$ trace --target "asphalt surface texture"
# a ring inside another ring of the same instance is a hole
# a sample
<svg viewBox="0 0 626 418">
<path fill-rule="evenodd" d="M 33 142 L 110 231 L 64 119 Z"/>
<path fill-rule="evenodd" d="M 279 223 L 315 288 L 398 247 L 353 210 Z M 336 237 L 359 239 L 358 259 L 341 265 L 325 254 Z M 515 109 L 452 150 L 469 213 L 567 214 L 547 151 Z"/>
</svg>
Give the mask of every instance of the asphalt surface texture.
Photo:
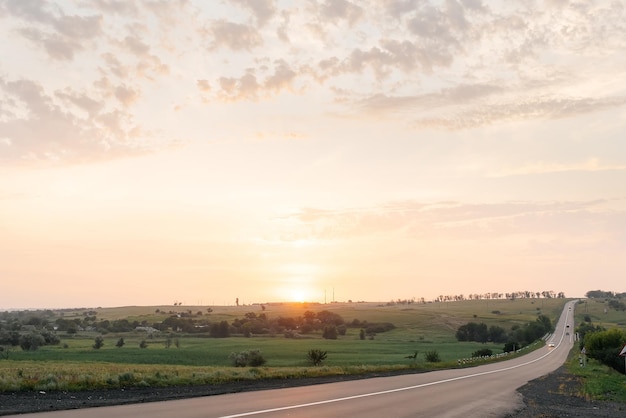
<svg viewBox="0 0 626 418">
<path fill-rule="evenodd" d="M 355 379 L 354 375 L 324 378 L 267 380 L 263 381 L 240 382 L 218 385 L 154 388 L 134 388 L 72 392 L 55 391 L 49 392 L 40 391 L 0 392 L 0 415 L 5 415 L 117 405 L 178 399 L 238 392 L 281 388 L 335 382 Z M 616 402 L 587 400 L 578 395 L 581 382 L 562 367 L 554 372 L 530 382 L 519 389 L 524 401 L 524 407 L 506 416 L 506 418 L 537 418 L 588 417 L 623 418 L 626 414 L 626 404 Z M 357 378 L 380 377 L 386 375 L 378 373 L 370 375 L 362 375 Z"/>
</svg>

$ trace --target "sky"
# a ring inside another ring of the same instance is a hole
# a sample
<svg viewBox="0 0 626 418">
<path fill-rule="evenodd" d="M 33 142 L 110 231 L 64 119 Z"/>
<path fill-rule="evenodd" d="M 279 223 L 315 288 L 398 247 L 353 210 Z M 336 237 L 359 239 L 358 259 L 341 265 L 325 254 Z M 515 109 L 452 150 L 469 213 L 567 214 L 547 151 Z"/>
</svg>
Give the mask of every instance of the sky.
<svg viewBox="0 0 626 418">
<path fill-rule="evenodd" d="M 100 0 L 66 1 L 0 0 L 0 310 L 169 304 L 226 305 L 290 301 L 385 301 L 524 291 L 552 291 L 579 298 L 590 290 L 626 292 L 626 1 L 498 0 L 214 0 Z"/>
</svg>

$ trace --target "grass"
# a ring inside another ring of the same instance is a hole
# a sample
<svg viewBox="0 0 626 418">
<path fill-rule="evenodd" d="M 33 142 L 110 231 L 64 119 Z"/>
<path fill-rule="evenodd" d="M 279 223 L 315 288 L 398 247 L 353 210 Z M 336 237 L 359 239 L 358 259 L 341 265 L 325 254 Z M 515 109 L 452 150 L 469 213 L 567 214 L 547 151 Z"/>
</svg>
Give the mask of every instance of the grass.
<svg viewBox="0 0 626 418">
<path fill-rule="evenodd" d="M 245 380 L 309 377 L 366 373 L 405 369 L 420 371 L 458 367 L 457 361 L 482 348 L 490 348 L 495 353 L 502 352 L 502 344 L 494 345 L 455 341 L 457 327 L 470 321 L 502 326 L 508 330 L 513 325 L 535 320 L 540 312 L 555 320 L 563 306 L 565 299 L 518 300 L 465 301 L 412 305 L 360 303 L 322 304 L 268 304 L 263 311 L 260 305 L 233 307 L 213 307 L 213 312 L 208 313 L 205 307 L 132 307 L 96 309 L 98 320 L 123 319 L 152 322 L 161 321 L 176 311 L 204 312 L 203 316 L 212 322 L 240 318 L 251 311 L 273 317 L 301 316 L 306 310 L 316 311 L 330 310 L 342 316 L 347 321 L 390 322 L 396 325 L 396 330 L 378 334 L 373 340 L 359 340 L 359 328 L 349 328 L 347 334 L 336 340 L 325 340 L 318 334 L 308 335 L 301 339 L 265 336 L 219 338 L 201 338 L 191 335 L 178 335 L 179 347 L 165 348 L 165 338 L 137 332 L 104 335 L 104 346 L 98 350 L 91 348 L 97 333 L 84 332 L 74 335 L 61 335 L 61 345 L 42 347 L 36 351 L 12 350 L 8 360 L 0 360 L 0 391 L 27 390 L 77 390 L 114 387 L 213 384 Z M 259 348 L 267 362 L 262 368 L 232 368 L 229 358 L 230 353 Z M 312 347 L 329 353 L 322 367 L 310 367 L 306 354 Z M 427 351 L 437 351 L 442 361 L 438 363 L 427 363 L 424 356 Z M 81 317 L 85 310 L 65 310 L 64 318 Z M 122 335 L 126 344 L 120 348 L 114 345 Z M 139 342 L 145 339 L 148 344 L 146 349 L 139 348 Z M 405 358 L 416 351 L 419 355 L 415 360 Z"/>
<path fill-rule="evenodd" d="M 578 345 L 575 346 L 566 365 L 568 370 L 574 375 L 581 380 L 582 384 L 579 395 L 588 399 L 613 401 L 626 403 L 626 376 L 592 359 L 588 359 L 584 367 L 580 366 L 579 358 L 580 352 Z M 587 315 L 591 320 L 592 324 L 601 326 L 606 329 L 621 328 L 626 324 L 626 316 L 624 312 L 610 309 L 604 299 L 588 299 L 578 304 L 575 311 L 575 319 L 577 324 L 582 323 Z"/>
<path fill-rule="evenodd" d="M 626 379 L 624 375 L 611 368 L 604 365 L 593 359 L 589 359 L 583 368 L 580 365 L 578 355 L 574 350 L 566 365 L 568 371 L 578 378 L 581 382 L 580 392 L 577 395 L 588 399 L 612 401 L 626 403 Z"/>
</svg>

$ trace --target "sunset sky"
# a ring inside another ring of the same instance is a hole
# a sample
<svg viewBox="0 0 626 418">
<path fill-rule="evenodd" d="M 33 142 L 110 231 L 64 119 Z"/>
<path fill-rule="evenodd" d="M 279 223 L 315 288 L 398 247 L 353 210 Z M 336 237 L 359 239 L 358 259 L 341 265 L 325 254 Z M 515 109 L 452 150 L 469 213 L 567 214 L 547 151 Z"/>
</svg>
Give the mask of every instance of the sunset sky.
<svg viewBox="0 0 626 418">
<path fill-rule="evenodd" d="M 626 291 L 626 1 L 353 0 L 77 1 L 0 0 L 0 309 L 182 304 L 223 305 L 278 301 L 382 301 L 480 293 L 553 290 L 575 298 L 591 290 Z"/>
</svg>

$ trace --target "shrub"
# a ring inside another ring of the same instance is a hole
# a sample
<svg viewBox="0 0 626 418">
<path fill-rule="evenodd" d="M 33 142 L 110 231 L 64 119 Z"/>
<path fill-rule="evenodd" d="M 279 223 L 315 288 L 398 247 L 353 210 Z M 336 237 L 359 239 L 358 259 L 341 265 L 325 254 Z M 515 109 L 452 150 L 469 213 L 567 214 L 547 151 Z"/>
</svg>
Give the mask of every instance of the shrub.
<svg viewBox="0 0 626 418">
<path fill-rule="evenodd" d="M 480 349 L 472 353 L 472 357 L 479 357 L 490 356 L 493 354 L 492 350 L 487 348 L 482 348 L 484 349 Z"/>
<path fill-rule="evenodd" d="M 508 341 L 510 342 L 505 343 L 503 350 L 504 353 L 513 352 L 519 350 L 521 347 L 519 343 L 512 341 Z"/>
<path fill-rule="evenodd" d="M 308 360 L 315 366 L 317 366 L 321 365 L 323 361 L 327 358 L 327 353 L 328 352 L 317 349 L 312 349 L 308 351 L 307 356 Z"/>
<path fill-rule="evenodd" d="M 92 347 L 95 349 L 99 349 L 104 345 L 104 341 L 102 336 L 98 336 L 94 339 L 94 343 Z"/>
<path fill-rule="evenodd" d="M 116 344 L 116 347 L 120 348 L 124 346 L 125 342 L 124 343 L 124 338 L 122 337 L 120 337 Z"/>
<path fill-rule="evenodd" d="M 234 352 L 230 354 L 230 358 L 233 366 L 238 367 L 244 367 L 248 366 L 255 367 L 261 366 L 266 363 L 266 359 L 262 355 L 260 349 L 253 349 L 240 352 Z"/>
<path fill-rule="evenodd" d="M 587 333 L 584 339 L 584 346 L 589 357 L 597 360 L 621 373 L 624 373 L 624 359 L 618 355 L 620 351 L 626 343 L 626 332 L 616 328 L 610 330 Z"/>
<path fill-rule="evenodd" d="M 441 361 L 438 351 L 434 350 L 433 351 L 429 351 L 425 353 L 425 358 L 427 362 L 436 363 Z"/>
<path fill-rule="evenodd" d="M 148 347 L 148 345 L 146 341 L 144 340 L 142 340 L 139 345 L 140 348 L 144 349 Z"/>
<path fill-rule="evenodd" d="M 338 331 L 336 326 L 334 325 L 329 325 L 324 327 L 323 333 L 322 337 L 325 339 L 337 339 L 338 335 Z"/>
<path fill-rule="evenodd" d="M 45 345 L 45 338 L 40 334 L 34 331 L 33 333 L 22 335 L 19 340 L 19 344 L 23 351 L 35 351 L 41 346 Z"/>
<path fill-rule="evenodd" d="M 383 322 L 379 323 L 368 323 L 365 328 L 366 328 L 366 333 L 369 334 L 373 334 L 382 333 L 395 329 L 395 325 L 391 323 L 387 322 Z"/>
</svg>

